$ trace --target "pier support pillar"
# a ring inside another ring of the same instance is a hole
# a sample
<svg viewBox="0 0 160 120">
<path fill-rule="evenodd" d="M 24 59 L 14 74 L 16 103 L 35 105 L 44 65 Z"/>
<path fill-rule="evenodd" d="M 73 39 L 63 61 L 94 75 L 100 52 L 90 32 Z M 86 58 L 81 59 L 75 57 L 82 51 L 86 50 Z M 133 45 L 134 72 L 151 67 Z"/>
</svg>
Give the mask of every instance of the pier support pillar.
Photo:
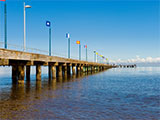
<svg viewBox="0 0 160 120">
<path fill-rule="evenodd" d="M 83 67 L 84 66 L 80 66 L 80 70 L 82 74 L 84 72 Z"/>
<path fill-rule="evenodd" d="M 85 68 L 85 72 L 88 73 L 88 69 L 89 70 L 87 65 Z"/>
<path fill-rule="evenodd" d="M 102 71 L 102 66 L 100 66 L 100 71 Z"/>
<path fill-rule="evenodd" d="M 92 69 L 91 66 L 88 66 L 88 73 L 90 73 Z"/>
<path fill-rule="evenodd" d="M 52 76 L 52 72 L 51 68 L 52 70 L 51 65 L 49 65 L 48 68 L 48 75 L 50 79 Z"/>
<path fill-rule="evenodd" d="M 95 73 L 97 71 L 97 67 L 95 65 L 94 67 Z"/>
<path fill-rule="evenodd" d="M 19 67 L 18 65 L 18 83 L 24 83 L 24 74 L 25 76 L 24 70 L 24 66 L 20 65 Z"/>
<path fill-rule="evenodd" d="M 30 79 L 30 66 L 26 66 L 26 80 L 29 81 Z"/>
<path fill-rule="evenodd" d="M 87 71 L 89 74 L 90 70 L 90 66 L 87 66 Z"/>
<path fill-rule="evenodd" d="M 56 77 L 56 66 L 51 66 L 52 79 L 55 79 Z"/>
<path fill-rule="evenodd" d="M 71 73 L 71 66 L 69 64 L 67 67 L 67 75 L 69 75 L 70 77 Z"/>
<path fill-rule="evenodd" d="M 58 77 L 62 77 L 63 76 L 62 69 L 62 65 L 58 65 L 60 66 L 56 66 L 58 67 L 58 72 L 57 70 L 58 74 Z"/>
<path fill-rule="evenodd" d="M 100 70 L 98 65 L 97 68 L 97 72 L 101 71 Z"/>
<path fill-rule="evenodd" d="M 94 66 L 91 66 L 91 73 L 95 72 L 94 71 Z"/>
<path fill-rule="evenodd" d="M 36 79 L 37 81 L 41 80 L 41 67 L 42 66 L 38 65 L 36 67 Z"/>
<path fill-rule="evenodd" d="M 95 71 L 95 66 L 93 66 L 93 70 L 95 73 L 96 69 Z"/>
<path fill-rule="evenodd" d="M 101 71 L 101 67 L 99 65 L 99 71 Z"/>
<path fill-rule="evenodd" d="M 86 70 L 86 66 L 83 66 L 83 71 L 85 74 Z"/>
<path fill-rule="evenodd" d="M 86 71 L 86 66 L 83 66 L 83 73 L 87 72 Z"/>
<path fill-rule="evenodd" d="M 80 74 L 81 70 L 80 64 L 79 66 L 78 64 L 77 68 L 76 72 L 77 70 L 77 74 Z"/>
<path fill-rule="evenodd" d="M 102 69 L 104 72 L 105 69 L 102 65 Z"/>
<path fill-rule="evenodd" d="M 12 82 L 15 83 L 17 82 L 18 72 L 18 67 L 14 65 L 13 67 L 12 65 Z"/>
<path fill-rule="evenodd" d="M 72 75 L 76 75 L 76 66 L 72 66 Z"/>
<path fill-rule="evenodd" d="M 65 78 L 66 77 L 68 72 L 67 69 L 68 71 L 67 67 L 69 66 L 65 66 L 63 67 L 64 73 Z"/>
</svg>

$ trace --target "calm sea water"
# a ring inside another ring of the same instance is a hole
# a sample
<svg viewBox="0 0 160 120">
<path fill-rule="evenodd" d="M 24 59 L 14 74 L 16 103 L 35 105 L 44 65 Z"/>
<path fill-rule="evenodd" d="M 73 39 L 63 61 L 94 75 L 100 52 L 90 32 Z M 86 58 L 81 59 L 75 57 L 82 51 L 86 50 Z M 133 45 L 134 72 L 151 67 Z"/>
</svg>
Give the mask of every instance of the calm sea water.
<svg viewBox="0 0 160 120">
<path fill-rule="evenodd" d="M 70 78 L 59 79 L 50 81 L 47 78 L 44 74 L 41 82 L 36 82 L 35 77 L 36 76 L 32 76 L 31 82 L 27 82 L 23 85 L 12 85 L 11 81 L 10 76 L 0 76 L 0 119 L 3 120 L 7 119 L 24 120 L 89 120 L 160 120 L 160 67 L 154 67 L 150 68 L 146 67 L 147 68 L 131 68 L 127 69 L 117 68 L 111 69 L 101 73 L 84 76 L 74 76 Z"/>
</svg>

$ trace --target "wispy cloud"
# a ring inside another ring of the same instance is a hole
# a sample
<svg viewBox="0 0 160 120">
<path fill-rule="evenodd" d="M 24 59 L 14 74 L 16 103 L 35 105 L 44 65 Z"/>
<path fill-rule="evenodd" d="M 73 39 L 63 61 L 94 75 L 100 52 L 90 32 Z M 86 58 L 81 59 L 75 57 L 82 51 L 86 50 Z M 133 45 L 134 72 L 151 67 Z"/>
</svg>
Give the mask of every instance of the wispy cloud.
<svg viewBox="0 0 160 120">
<path fill-rule="evenodd" d="M 124 60 L 122 59 L 114 60 L 110 60 L 110 63 L 121 64 L 160 64 L 160 57 L 154 58 L 152 57 L 142 58 L 138 56 L 136 56 L 136 58 Z"/>
</svg>

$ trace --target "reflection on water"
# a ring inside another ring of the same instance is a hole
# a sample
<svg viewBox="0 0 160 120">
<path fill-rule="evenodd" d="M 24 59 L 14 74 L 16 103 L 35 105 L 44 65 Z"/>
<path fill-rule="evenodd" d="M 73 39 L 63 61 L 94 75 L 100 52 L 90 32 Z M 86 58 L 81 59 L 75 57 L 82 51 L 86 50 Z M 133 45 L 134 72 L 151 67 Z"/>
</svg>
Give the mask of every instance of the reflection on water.
<svg viewBox="0 0 160 120">
<path fill-rule="evenodd" d="M 26 81 L 25 84 L 12 84 L 10 78 L 0 78 L 0 119 L 14 119 L 19 120 L 42 119 L 40 120 L 53 119 L 68 120 L 72 119 L 101 120 L 126 120 L 130 119 L 143 120 L 143 119 L 150 120 L 158 120 L 160 117 L 160 91 L 159 87 L 160 83 L 160 68 L 152 68 L 148 69 L 142 68 L 124 69 L 111 69 L 107 71 L 102 73 L 86 75 L 87 74 L 80 74 L 73 76 L 60 78 L 49 80 L 47 78 L 43 78 L 42 81 L 37 81 L 31 78 L 31 81 Z"/>
</svg>

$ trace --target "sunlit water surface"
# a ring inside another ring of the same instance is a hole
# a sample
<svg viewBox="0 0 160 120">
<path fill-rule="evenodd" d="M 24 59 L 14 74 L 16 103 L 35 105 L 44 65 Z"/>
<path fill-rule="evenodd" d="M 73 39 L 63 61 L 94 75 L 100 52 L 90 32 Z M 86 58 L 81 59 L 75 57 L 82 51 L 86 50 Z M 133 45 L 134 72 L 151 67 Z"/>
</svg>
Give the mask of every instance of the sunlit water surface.
<svg viewBox="0 0 160 120">
<path fill-rule="evenodd" d="M 85 76 L 73 76 L 72 78 L 68 78 L 53 80 L 49 81 L 46 75 L 43 75 L 42 81 L 36 82 L 35 75 L 31 77 L 31 82 L 27 82 L 23 85 L 12 85 L 11 79 L 9 75 L 0 76 L 0 119 L 3 120 L 7 119 L 24 120 L 48 120 L 46 119 L 55 120 L 159 120 L 160 118 L 160 67 L 155 67 L 153 68 L 119 68 L 111 69 L 107 71 L 96 74 Z"/>
</svg>

